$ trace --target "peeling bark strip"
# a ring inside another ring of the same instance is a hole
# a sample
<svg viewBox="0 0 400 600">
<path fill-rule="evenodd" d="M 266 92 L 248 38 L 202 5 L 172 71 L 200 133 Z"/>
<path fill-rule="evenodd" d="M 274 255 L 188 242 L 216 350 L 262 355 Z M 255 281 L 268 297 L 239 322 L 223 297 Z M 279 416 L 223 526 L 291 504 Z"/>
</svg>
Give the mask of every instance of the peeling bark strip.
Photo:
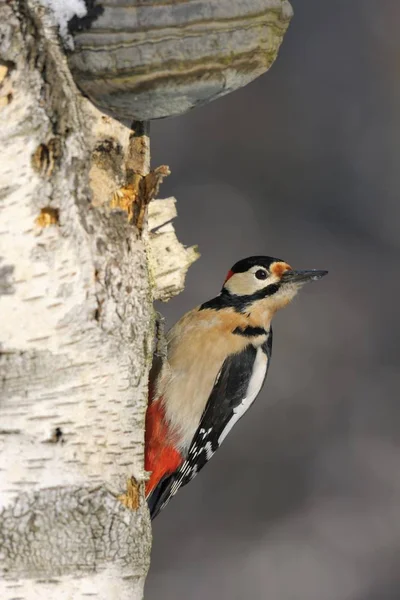
<svg viewBox="0 0 400 600">
<path fill-rule="evenodd" d="M 148 215 L 148 233 L 147 238 L 149 257 L 149 266 L 153 281 L 153 297 L 158 300 L 166 301 L 184 289 L 185 276 L 190 265 L 198 259 L 200 255 L 196 246 L 185 248 L 177 239 L 174 228 L 171 222 L 177 215 L 175 198 L 171 197 L 164 200 L 155 200 L 150 203 Z"/>
<path fill-rule="evenodd" d="M 150 202 L 158 192 L 159 187 L 163 179 L 170 174 L 168 166 L 160 166 L 146 175 L 142 175 L 135 173 L 131 175 L 127 184 L 115 192 L 111 204 L 111 208 L 119 208 L 127 212 L 128 219 L 137 228 L 140 233 L 143 231 L 144 224 Z"/>
<path fill-rule="evenodd" d="M 198 105 L 206 103 L 241 87 L 267 71 L 274 61 L 292 15 L 292 10 L 288 0 L 201 0 L 159 1 L 125 0 L 121 3 L 114 0 L 85 1 L 86 11 L 84 15 L 72 17 L 68 25 L 73 38 L 74 49 L 69 55 L 69 64 L 78 85 L 104 112 L 123 120 L 147 120 L 180 114 Z M 51 0 L 41 0 L 46 4 L 51 4 Z"/>
</svg>

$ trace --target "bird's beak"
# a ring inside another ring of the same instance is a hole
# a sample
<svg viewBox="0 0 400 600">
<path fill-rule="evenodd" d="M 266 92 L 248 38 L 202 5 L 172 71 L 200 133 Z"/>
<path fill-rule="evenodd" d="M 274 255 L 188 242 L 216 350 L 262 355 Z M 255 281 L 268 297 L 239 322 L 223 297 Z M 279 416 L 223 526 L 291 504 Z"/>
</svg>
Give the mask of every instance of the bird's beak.
<svg viewBox="0 0 400 600">
<path fill-rule="evenodd" d="M 281 277 L 281 283 L 306 283 L 311 281 L 318 280 L 325 276 L 329 272 L 325 270 L 286 270 Z"/>
</svg>

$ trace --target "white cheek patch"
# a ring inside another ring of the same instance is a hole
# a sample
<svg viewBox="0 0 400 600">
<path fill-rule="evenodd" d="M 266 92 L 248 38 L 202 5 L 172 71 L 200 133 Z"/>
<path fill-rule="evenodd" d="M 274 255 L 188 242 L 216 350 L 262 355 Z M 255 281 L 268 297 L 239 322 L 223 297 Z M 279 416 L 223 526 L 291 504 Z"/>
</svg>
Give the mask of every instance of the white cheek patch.
<svg viewBox="0 0 400 600">
<path fill-rule="evenodd" d="M 279 283 L 280 279 L 277 275 L 273 273 L 269 274 L 265 269 L 260 266 L 254 266 L 248 271 L 241 273 L 235 273 L 227 280 L 224 287 L 232 294 L 241 296 L 250 295 L 274 283 Z M 260 270 L 265 271 L 267 275 L 266 279 L 258 279 L 255 275 L 255 273 Z"/>
<path fill-rule="evenodd" d="M 234 410 L 234 414 L 222 432 L 218 439 L 218 445 L 220 445 L 233 427 L 246 412 L 250 407 L 256 398 L 263 384 L 265 378 L 268 360 L 267 356 L 263 351 L 261 347 L 258 347 L 256 357 L 254 362 L 252 375 L 250 379 L 246 394 L 242 401 Z"/>
</svg>

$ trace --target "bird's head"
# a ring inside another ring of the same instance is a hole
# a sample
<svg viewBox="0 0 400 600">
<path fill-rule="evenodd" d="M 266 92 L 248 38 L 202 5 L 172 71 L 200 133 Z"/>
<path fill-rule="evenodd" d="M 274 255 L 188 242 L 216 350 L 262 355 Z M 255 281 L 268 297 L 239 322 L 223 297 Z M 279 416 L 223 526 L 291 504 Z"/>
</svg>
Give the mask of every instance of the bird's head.
<svg viewBox="0 0 400 600">
<path fill-rule="evenodd" d="M 250 311 L 257 307 L 272 314 L 289 303 L 304 284 L 321 278 L 328 273 L 322 270 L 293 270 L 289 264 L 279 259 L 265 256 L 254 256 L 242 260 L 236 263 L 228 273 L 224 282 L 222 292 L 229 295 L 238 308 L 243 312 Z"/>
</svg>

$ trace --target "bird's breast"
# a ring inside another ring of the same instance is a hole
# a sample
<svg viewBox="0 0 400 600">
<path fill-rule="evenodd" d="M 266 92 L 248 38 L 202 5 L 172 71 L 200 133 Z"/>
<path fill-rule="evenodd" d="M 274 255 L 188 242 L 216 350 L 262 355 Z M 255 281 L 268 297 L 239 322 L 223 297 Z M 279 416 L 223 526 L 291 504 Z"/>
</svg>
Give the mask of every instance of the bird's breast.
<svg viewBox="0 0 400 600">
<path fill-rule="evenodd" d="M 217 376 L 226 358 L 230 355 L 240 352 L 250 343 L 260 347 L 265 341 L 268 334 L 254 336 L 253 341 L 245 336 L 232 333 L 239 324 L 231 316 L 222 311 L 205 314 L 210 311 L 193 311 L 182 318 L 167 335 L 167 360 L 162 370 L 157 386 L 157 397 L 163 397 L 166 418 L 173 432 L 177 447 L 183 452 L 187 451 L 199 424 Z"/>
</svg>

